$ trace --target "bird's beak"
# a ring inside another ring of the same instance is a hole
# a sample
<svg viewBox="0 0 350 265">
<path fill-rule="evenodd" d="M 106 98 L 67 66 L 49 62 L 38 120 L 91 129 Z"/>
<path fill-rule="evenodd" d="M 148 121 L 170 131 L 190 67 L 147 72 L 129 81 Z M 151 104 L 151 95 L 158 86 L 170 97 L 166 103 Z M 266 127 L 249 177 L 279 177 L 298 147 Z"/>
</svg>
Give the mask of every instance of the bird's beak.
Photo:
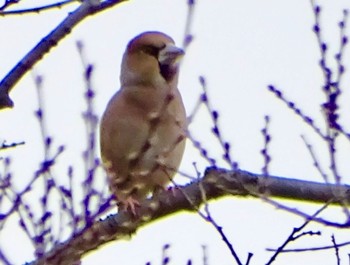
<svg viewBox="0 0 350 265">
<path fill-rule="evenodd" d="M 158 59 L 159 63 L 163 65 L 169 65 L 173 64 L 178 63 L 185 53 L 181 48 L 179 48 L 172 44 L 166 44 L 166 46 L 159 52 Z"/>
</svg>

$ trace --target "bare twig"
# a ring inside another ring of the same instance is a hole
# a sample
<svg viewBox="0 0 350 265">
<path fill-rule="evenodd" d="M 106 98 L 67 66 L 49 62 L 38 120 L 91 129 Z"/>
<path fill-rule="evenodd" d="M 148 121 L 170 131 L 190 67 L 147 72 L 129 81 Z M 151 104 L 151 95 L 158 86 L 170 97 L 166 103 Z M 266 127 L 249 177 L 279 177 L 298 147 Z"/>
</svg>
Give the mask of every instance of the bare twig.
<svg viewBox="0 0 350 265">
<path fill-rule="evenodd" d="M 1 13 L 1 12 L 11 6 L 20 2 L 20 0 L 5 0 L 2 6 L 0 6 L 0 15 Z"/>
<path fill-rule="evenodd" d="M 16 147 L 22 145 L 26 144 L 25 143 L 24 141 L 18 142 L 14 142 L 9 144 L 4 141 L 0 146 L 0 151 L 3 150 Z"/>
<path fill-rule="evenodd" d="M 269 165 L 271 161 L 271 156 L 269 155 L 268 148 L 271 140 L 271 136 L 268 130 L 269 128 L 270 118 L 269 116 L 265 116 L 265 125 L 263 129 L 261 130 L 264 140 L 264 146 L 262 150 L 261 151 L 262 156 L 263 154 L 264 161 L 264 165 L 262 169 L 262 173 L 267 176 L 269 175 Z"/>
<path fill-rule="evenodd" d="M 296 228 L 294 228 L 283 244 L 279 247 L 278 248 L 266 264 L 267 265 L 269 265 L 276 260 L 277 257 L 287 245 L 288 244 L 299 239 L 300 238 L 307 235 L 311 236 L 316 235 L 320 235 L 322 234 L 318 231 L 319 232 L 313 232 L 311 231 L 300 233 L 312 220 L 324 210 L 325 210 L 328 205 L 324 205 L 318 210 L 308 219 L 300 226 Z"/>
<path fill-rule="evenodd" d="M 57 8 L 61 8 L 67 5 L 74 3 L 79 3 L 82 1 L 78 0 L 66 0 L 64 1 L 58 2 L 43 6 L 25 9 L 11 10 L 5 11 L 1 11 L 1 10 L 5 10 L 0 8 L 1 13 L 0 11 L 0 16 L 17 15 L 21 15 L 33 13 L 40 13 L 40 12 L 49 10 Z M 16 0 L 12 2 L 19 2 L 19 0 Z"/>
<path fill-rule="evenodd" d="M 72 29 L 87 17 L 101 12 L 116 5 L 128 0 L 111 0 L 99 2 L 100 1 L 87 0 L 82 3 L 75 11 L 70 13 L 65 20 L 64 20 L 52 31 L 45 37 L 18 63 L 14 67 L 4 78 L 0 83 L 0 109 L 13 106 L 13 103 L 9 96 L 10 92 L 18 81 L 43 57 L 43 55 L 47 53 L 72 31 Z"/>
</svg>

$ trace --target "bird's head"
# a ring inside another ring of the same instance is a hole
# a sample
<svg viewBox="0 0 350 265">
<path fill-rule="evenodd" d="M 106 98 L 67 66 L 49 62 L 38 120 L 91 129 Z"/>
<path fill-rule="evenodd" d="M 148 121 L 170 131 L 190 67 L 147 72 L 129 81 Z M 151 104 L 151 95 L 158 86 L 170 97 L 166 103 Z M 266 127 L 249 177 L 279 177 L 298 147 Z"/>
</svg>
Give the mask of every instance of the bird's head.
<svg viewBox="0 0 350 265">
<path fill-rule="evenodd" d="M 183 50 L 175 46 L 173 39 L 165 34 L 160 32 L 146 32 L 137 36 L 129 42 L 123 57 L 120 78 L 122 86 L 129 85 L 142 85 L 161 86 L 165 84 L 176 84 L 178 77 L 178 66 L 179 60 L 184 54 Z"/>
</svg>

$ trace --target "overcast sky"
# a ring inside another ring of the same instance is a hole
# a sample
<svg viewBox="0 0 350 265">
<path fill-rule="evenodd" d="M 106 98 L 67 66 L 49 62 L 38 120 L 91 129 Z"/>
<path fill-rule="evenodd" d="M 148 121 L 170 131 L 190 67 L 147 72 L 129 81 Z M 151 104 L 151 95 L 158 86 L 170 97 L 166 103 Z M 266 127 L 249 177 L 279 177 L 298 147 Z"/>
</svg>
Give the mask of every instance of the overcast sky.
<svg viewBox="0 0 350 265">
<path fill-rule="evenodd" d="M 263 147 L 263 138 L 260 131 L 263 127 L 265 114 L 271 116 L 270 132 L 272 136 L 270 151 L 273 160 L 270 173 L 281 176 L 322 182 L 299 135 L 305 135 L 314 146 L 326 170 L 329 166 L 326 150 L 312 130 L 308 127 L 267 90 L 267 85 L 272 84 L 280 88 L 289 99 L 294 101 L 323 128 L 320 106 L 324 99 L 320 89 L 322 82 L 322 73 L 318 65 L 320 53 L 312 27 L 314 23 L 314 15 L 309 1 L 251 0 L 246 1 L 226 0 L 199 0 L 196 6 L 191 31 L 194 37 L 181 66 L 180 88 L 188 114 L 192 110 L 201 91 L 198 76 L 205 76 L 212 105 L 220 114 L 220 124 L 225 139 L 232 144 L 232 155 L 242 169 L 259 173 L 264 163 L 260 151 Z M 74 165 L 76 172 L 83 172 L 82 152 L 85 145 L 84 125 L 81 116 L 84 106 L 84 83 L 81 63 L 76 47 L 76 41 L 83 41 L 88 61 L 94 65 L 93 82 L 96 93 L 96 112 L 101 115 L 109 99 L 119 88 L 119 76 L 121 57 L 129 40 L 143 31 L 154 30 L 162 31 L 173 37 L 178 45 L 182 46 L 187 10 L 186 1 L 162 0 L 141 0 L 125 3 L 84 21 L 34 68 L 34 73 L 44 77 L 44 97 L 48 131 L 54 138 L 54 145 L 64 144 L 67 148 L 54 170 L 57 175 L 66 173 L 68 165 Z M 202 264 L 202 245 L 206 245 L 209 259 L 208 264 L 236 264 L 216 231 L 196 214 L 180 213 L 142 228 L 131 239 L 109 244 L 83 258 L 83 265 L 115 263 L 133 265 L 144 264 L 150 260 L 154 265 L 161 264 L 161 250 L 164 243 L 172 244 L 169 253 L 172 259 L 171 264 L 184 265 L 189 258 L 196 264 Z M 296 226 L 302 225 L 303 220 L 294 215 L 275 208 L 257 199 L 231 197 L 209 203 L 212 216 L 223 228 L 241 259 L 246 260 L 249 251 L 254 254 L 252 264 L 265 264 L 271 255 L 266 249 L 280 246 Z M 37 97 L 32 75 L 28 73 L 18 84 L 11 94 L 16 108 L 0 112 L 1 123 L 0 138 L 9 142 L 26 141 L 25 145 L 1 154 L 13 157 L 13 168 L 16 184 L 21 187 L 37 168 L 43 156 L 39 127 L 33 113 L 37 107 Z M 0 48 L 0 77 L 4 76 L 36 43 L 53 29 L 75 6 L 68 7 L 33 15 L 1 17 L 0 26 L 1 37 Z M 334 67 L 333 56 L 339 47 L 339 32 L 338 23 L 342 17 L 342 9 L 350 7 L 349 1 L 318 1 L 322 8 L 321 20 L 322 32 L 330 47 L 329 62 Z M 203 109 L 190 127 L 191 131 L 219 162 L 219 166 L 228 166 L 220 160 L 222 152 L 216 138 L 210 134 L 210 118 Z M 1 245 L 10 251 L 22 253 L 15 262 L 22 263 L 33 258 L 30 242 L 24 237 L 19 242 L 13 235 L 18 223 L 14 221 L 0 233 Z M 336 264 L 334 251 L 313 253 L 298 253 L 280 255 L 275 264 L 314 264 Z M 292 246 L 305 247 L 330 245 L 332 233 L 340 243 L 348 239 L 344 231 L 334 230 L 312 224 L 309 229 L 324 231 L 320 237 L 305 237 Z M 189 142 L 180 170 L 195 176 L 194 161 L 202 173 L 207 165 Z M 348 143 L 344 143 L 344 148 L 339 148 L 339 163 L 342 176 L 350 176 L 350 165 L 345 159 L 350 155 Z M 349 91 L 344 91 L 341 108 L 345 111 L 341 118 L 344 124 L 349 124 Z M 288 205 L 313 213 L 320 205 L 282 201 Z M 333 207 L 326 216 L 336 218 L 341 215 L 341 209 Z M 349 87 L 350 73 L 343 78 L 343 88 Z M 341 257 L 346 265 L 348 249 L 342 249 Z M 183 183 L 189 181 L 179 176 L 176 181 Z M 344 62 L 349 60 L 350 51 L 345 53 Z M 37 1 L 23 1 L 29 6 Z"/>
</svg>

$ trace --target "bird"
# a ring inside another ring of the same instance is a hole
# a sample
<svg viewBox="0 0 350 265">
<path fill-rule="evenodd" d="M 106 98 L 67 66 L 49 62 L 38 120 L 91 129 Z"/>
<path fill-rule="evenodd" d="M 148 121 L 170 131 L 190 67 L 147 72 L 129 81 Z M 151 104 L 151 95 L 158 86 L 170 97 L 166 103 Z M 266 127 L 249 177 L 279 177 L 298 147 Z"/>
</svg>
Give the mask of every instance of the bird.
<svg viewBox="0 0 350 265">
<path fill-rule="evenodd" d="M 160 190 L 165 189 L 177 172 L 184 154 L 187 131 L 187 122 L 186 113 L 182 98 L 178 89 L 179 63 L 184 54 L 184 50 L 176 46 L 174 40 L 164 33 L 156 31 L 147 31 L 136 36 L 128 44 L 122 59 L 120 78 L 120 88 L 111 98 L 102 117 L 100 127 L 100 149 L 102 161 L 106 172 L 110 190 L 115 196 L 118 208 L 130 212 L 135 216 L 141 200 Z"/>
</svg>

